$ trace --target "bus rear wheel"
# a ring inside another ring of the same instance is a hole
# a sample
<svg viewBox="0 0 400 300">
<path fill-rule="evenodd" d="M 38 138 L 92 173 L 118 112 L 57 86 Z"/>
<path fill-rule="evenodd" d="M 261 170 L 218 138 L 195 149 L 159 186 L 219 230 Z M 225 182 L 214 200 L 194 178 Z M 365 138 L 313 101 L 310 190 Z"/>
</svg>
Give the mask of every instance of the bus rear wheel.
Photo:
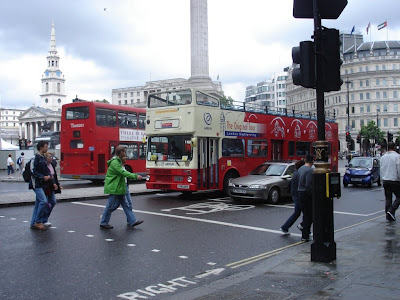
<svg viewBox="0 0 400 300">
<path fill-rule="evenodd" d="M 230 179 L 233 179 L 241 176 L 239 174 L 237 171 L 232 171 L 234 170 L 230 171 L 229 171 L 225 174 L 223 182 L 223 190 L 224 194 L 228 196 L 228 188 Z"/>
</svg>

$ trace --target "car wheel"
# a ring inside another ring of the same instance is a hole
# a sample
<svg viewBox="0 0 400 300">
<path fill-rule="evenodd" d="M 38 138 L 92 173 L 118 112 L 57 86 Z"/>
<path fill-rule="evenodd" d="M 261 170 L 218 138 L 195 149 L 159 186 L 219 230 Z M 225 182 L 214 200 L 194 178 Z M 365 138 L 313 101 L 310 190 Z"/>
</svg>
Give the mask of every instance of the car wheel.
<svg viewBox="0 0 400 300">
<path fill-rule="evenodd" d="M 343 183 L 344 188 L 345 187 L 348 187 L 348 183 Z"/>
<path fill-rule="evenodd" d="M 271 189 L 269 193 L 268 200 L 269 202 L 273 204 L 277 204 L 279 202 L 279 198 L 280 194 L 278 188 L 275 187 Z"/>
<path fill-rule="evenodd" d="M 227 174 L 225 174 L 223 182 L 223 191 L 225 194 L 225 195 L 229 196 L 228 192 L 229 180 L 235 178 L 239 177 L 240 175 L 235 171 L 228 171 Z"/>
</svg>

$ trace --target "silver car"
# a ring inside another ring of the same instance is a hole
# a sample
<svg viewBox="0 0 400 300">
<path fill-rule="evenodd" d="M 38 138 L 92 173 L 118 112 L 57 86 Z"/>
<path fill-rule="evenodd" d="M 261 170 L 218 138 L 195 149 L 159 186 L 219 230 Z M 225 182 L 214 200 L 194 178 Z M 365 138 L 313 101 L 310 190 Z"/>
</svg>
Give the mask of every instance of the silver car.
<svg viewBox="0 0 400 300">
<path fill-rule="evenodd" d="M 267 162 L 260 165 L 252 171 L 249 175 L 233 179 L 229 182 L 228 193 L 234 200 L 263 200 L 274 204 L 278 203 L 281 198 L 288 197 L 290 196 L 290 183 L 292 175 L 295 171 L 295 163 L 293 162 L 288 163 L 282 162 Z"/>
</svg>

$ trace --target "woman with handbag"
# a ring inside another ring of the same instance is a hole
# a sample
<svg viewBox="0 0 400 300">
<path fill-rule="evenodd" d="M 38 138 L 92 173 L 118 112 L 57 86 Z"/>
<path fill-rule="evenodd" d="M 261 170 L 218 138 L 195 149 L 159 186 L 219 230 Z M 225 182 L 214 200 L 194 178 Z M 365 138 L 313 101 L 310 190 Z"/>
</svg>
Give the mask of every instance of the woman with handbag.
<svg viewBox="0 0 400 300">
<path fill-rule="evenodd" d="M 44 226 L 51 226 L 51 223 L 47 221 L 53 209 L 57 202 L 56 199 L 55 194 L 57 193 L 61 193 L 62 188 L 58 181 L 58 177 L 56 171 L 56 167 L 57 163 L 54 159 L 53 154 L 49 152 L 46 153 L 47 166 L 50 172 L 51 176 L 49 180 L 48 181 L 48 185 L 44 190 L 45 194 L 47 198 L 47 213 L 44 219 Z"/>
</svg>

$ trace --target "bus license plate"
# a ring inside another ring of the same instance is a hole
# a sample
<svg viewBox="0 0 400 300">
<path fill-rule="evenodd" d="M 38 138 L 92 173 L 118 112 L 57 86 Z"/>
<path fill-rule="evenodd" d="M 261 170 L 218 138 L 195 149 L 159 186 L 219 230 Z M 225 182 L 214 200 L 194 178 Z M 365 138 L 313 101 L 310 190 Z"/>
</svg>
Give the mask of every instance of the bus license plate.
<svg viewBox="0 0 400 300">
<path fill-rule="evenodd" d="M 246 190 L 240 189 L 233 189 L 233 192 L 236 193 L 242 194 L 246 194 Z"/>
<path fill-rule="evenodd" d="M 182 182 L 183 180 L 183 176 L 175 176 L 174 179 L 174 181 Z"/>
<path fill-rule="evenodd" d="M 189 189 L 189 185 L 177 185 L 177 188 L 184 189 Z"/>
<path fill-rule="evenodd" d="M 76 175 L 71 177 L 74 179 L 80 179 L 80 176 L 78 175 Z"/>
</svg>

